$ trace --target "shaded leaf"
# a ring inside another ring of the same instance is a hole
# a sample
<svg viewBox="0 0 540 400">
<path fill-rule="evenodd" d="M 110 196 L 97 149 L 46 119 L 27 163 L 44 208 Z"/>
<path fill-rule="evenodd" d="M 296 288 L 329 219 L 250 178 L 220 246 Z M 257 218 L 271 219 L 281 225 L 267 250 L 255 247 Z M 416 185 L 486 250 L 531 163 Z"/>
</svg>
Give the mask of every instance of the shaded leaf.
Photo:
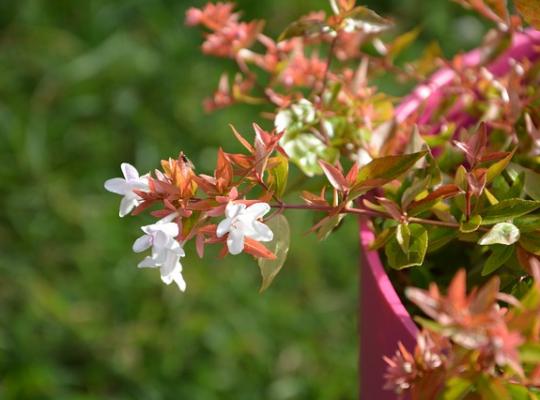
<svg viewBox="0 0 540 400">
<path fill-rule="evenodd" d="M 272 260 L 264 258 L 260 258 L 258 261 L 262 277 L 262 282 L 260 292 L 262 292 L 269 287 L 283 266 L 286 260 L 290 244 L 290 230 L 287 218 L 284 215 L 280 214 L 267 221 L 266 223 L 273 232 L 274 236 L 273 240 L 267 244 L 268 248 L 275 254 L 276 258 Z"/>
<path fill-rule="evenodd" d="M 531 253 L 535 255 L 540 256 L 540 235 L 536 233 L 522 233 L 519 243 L 524 249 Z"/>
<path fill-rule="evenodd" d="M 438 227 L 430 230 L 428 234 L 429 236 L 428 248 L 427 252 L 434 252 L 443 247 L 455 238 L 457 237 L 457 233 L 455 229 L 449 228 L 438 228 Z"/>
<path fill-rule="evenodd" d="M 481 272 L 482 276 L 488 275 L 492 273 L 502 266 L 512 255 L 514 251 L 514 246 L 510 246 L 498 244 L 491 247 L 492 252 L 486 261 Z"/>
</svg>

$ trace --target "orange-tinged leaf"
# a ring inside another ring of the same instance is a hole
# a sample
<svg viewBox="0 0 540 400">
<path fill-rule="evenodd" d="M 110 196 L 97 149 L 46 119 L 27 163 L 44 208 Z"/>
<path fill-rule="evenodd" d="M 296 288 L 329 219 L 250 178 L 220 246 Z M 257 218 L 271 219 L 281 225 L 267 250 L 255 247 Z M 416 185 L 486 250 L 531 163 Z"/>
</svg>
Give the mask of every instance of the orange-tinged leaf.
<svg viewBox="0 0 540 400">
<path fill-rule="evenodd" d="M 518 11 L 530 25 L 537 29 L 540 29 L 540 0 L 514 0 L 514 3 Z"/>
<path fill-rule="evenodd" d="M 240 134 L 232 124 L 229 125 L 233 132 L 233 133 L 237 139 L 250 153 L 254 153 L 254 149 L 252 145 Z"/>
<path fill-rule="evenodd" d="M 271 259 L 272 260 L 276 258 L 275 254 L 269 250 L 261 243 L 253 239 L 249 238 L 245 238 L 244 247 L 245 252 L 259 258 Z"/>
<path fill-rule="evenodd" d="M 451 282 L 449 286 L 447 296 L 451 303 L 455 305 L 456 308 L 461 308 L 466 306 L 466 273 L 464 269 L 460 269 Z"/>
</svg>

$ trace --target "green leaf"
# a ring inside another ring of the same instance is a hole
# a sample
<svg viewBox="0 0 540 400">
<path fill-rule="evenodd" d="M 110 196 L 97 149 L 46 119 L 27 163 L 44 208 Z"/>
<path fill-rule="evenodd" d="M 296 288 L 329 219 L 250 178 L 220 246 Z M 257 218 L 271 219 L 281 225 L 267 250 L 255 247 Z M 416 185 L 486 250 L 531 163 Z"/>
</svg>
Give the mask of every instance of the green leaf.
<svg viewBox="0 0 540 400">
<path fill-rule="evenodd" d="M 402 223 L 398 225 L 396 232 L 396 239 L 404 253 L 406 253 L 409 251 L 409 247 L 411 234 L 409 227 L 407 223 Z"/>
<path fill-rule="evenodd" d="M 395 179 L 406 172 L 414 166 L 416 162 L 426 155 L 427 151 L 403 155 L 388 156 L 375 159 L 366 165 L 360 170 L 355 184 L 351 190 L 351 200 L 371 189 L 385 184 Z"/>
<path fill-rule="evenodd" d="M 476 232 L 482 223 L 482 217 L 479 215 L 474 215 L 470 217 L 468 221 L 465 220 L 464 217 L 460 223 L 460 231 L 466 233 Z"/>
<path fill-rule="evenodd" d="M 281 198 L 285 192 L 287 184 L 289 167 L 288 160 L 284 155 L 278 154 L 276 158 L 278 159 L 278 164 L 273 168 L 269 172 L 270 187 L 274 192 L 278 198 Z"/>
<path fill-rule="evenodd" d="M 428 234 L 426 229 L 422 225 L 416 224 L 409 224 L 410 236 L 410 241 L 408 251 L 404 252 L 396 237 L 392 238 L 387 244 L 385 248 L 385 252 L 390 266 L 395 269 L 401 269 L 415 266 L 419 266 L 423 264 L 424 258 L 427 251 L 428 243 Z"/>
<path fill-rule="evenodd" d="M 464 378 L 458 377 L 453 377 L 446 382 L 446 386 L 442 396 L 441 400 L 459 400 L 464 399 L 467 394 L 470 393 L 474 386 L 472 382 Z"/>
<path fill-rule="evenodd" d="M 403 193 L 401 197 L 401 201 L 402 209 L 406 210 L 408 207 L 415 199 L 419 194 L 426 190 L 431 180 L 431 176 L 427 176 L 422 179 L 415 178 L 413 182 Z"/>
<path fill-rule="evenodd" d="M 517 242 L 520 238 L 520 231 L 514 224 L 506 222 L 502 222 L 497 224 L 493 226 L 491 230 L 481 237 L 478 243 L 481 245 L 487 245 L 500 244 L 509 246 Z"/>
<path fill-rule="evenodd" d="M 325 217 L 325 220 L 320 227 L 317 232 L 317 238 L 322 241 L 326 239 L 329 235 L 340 223 L 343 218 L 344 218 L 345 214 L 336 214 L 336 215 Z"/>
<path fill-rule="evenodd" d="M 260 292 L 262 292 L 267 289 L 280 271 L 285 262 L 289 248 L 290 242 L 290 230 L 287 218 L 284 215 L 280 214 L 274 217 L 267 222 L 266 223 L 273 232 L 274 236 L 273 240 L 266 245 L 267 248 L 275 254 L 276 258 L 272 260 L 268 259 L 259 258 L 258 263 L 262 277 L 262 282 Z"/>
<path fill-rule="evenodd" d="M 421 29 L 417 27 L 397 37 L 391 44 L 389 48 L 388 55 L 393 58 L 397 56 L 404 50 L 409 47 L 413 43 L 414 43 L 420 33 Z"/>
<path fill-rule="evenodd" d="M 385 229 L 377 235 L 374 241 L 370 244 L 369 249 L 372 250 L 377 250 L 381 248 L 386 245 L 386 244 L 391 238 L 395 233 L 396 229 L 395 227 L 390 227 L 392 228 L 387 228 Z"/>
<path fill-rule="evenodd" d="M 530 214 L 514 219 L 513 222 L 518 228 L 522 233 L 534 232 L 535 231 L 540 230 L 540 215 L 534 214 Z"/>
<path fill-rule="evenodd" d="M 489 167 L 486 174 L 486 181 L 487 183 L 491 182 L 494 178 L 500 175 L 506 168 L 509 164 L 514 155 L 514 154 L 516 150 L 515 148 L 513 151 L 504 158 L 496 162 Z"/>
<path fill-rule="evenodd" d="M 278 39 L 278 41 L 282 41 L 288 39 L 296 37 L 309 36 L 317 36 L 324 33 L 328 33 L 334 30 L 322 21 L 311 19 L 301 19 L 303 20 L 296 21 L 290 24 L 281 34 Z"/>
<path fill-rule="evenodd" d="M 467 176 L 467 172 L 466 168 L 462 165 L 460 165 L 457 170 L 455 175 L 454 182 L 461 190 L 466 191 L 468 187 Z"/>
<path fill-rule="evenodd" d="M 535 343 L 531 342 L 523 344 L 519 349 L 520 357 L 521 362 L 530 363 L 536 365 L 540 365 L 540 343 Z"/>
<path fill-rule="evenodd" d="M 525 250 L 538 256 L 540 256 L 540 235 L 535 232 L 533 233 L 523 233 L 520 238 L 519 243 Z"/>
<path fill-rule="evenodd" d="M 507 199 L 509 200 L 504 200 L 495 205 L 489 207 L 482 212 L 482 225 L 491 225 L 500 222 L 504 222 L 520 216 L 525 215 L 539 208 L 540 206 L 540 201 L 534 201 L 519 199 Z"/>
<path fill-rule="evenodd" d="M 516 384 L 507 384 L 507 388 L 511 397 L 511 400 L 532 400 L 533 398 L 529 396 L 529 391 L 526 386 L 524 386 Z"/>
<path fill-rule="evenodd" d="M 517 10 L 530 25 L 537 29 L 540 29 L 540 0 L 514 0 L 514 3 Z"/>
<path fill-rule="evenodd" d="M 344 14 L 344 24 L 343 29 L 348 32 L 357 31 L 361 31 L 367 34 L 377 34 L 389 29 L 393 26 L 393 23 L 389 20 L 382 17 L 367 7 L 359 6 Z"/>
<path fill-rule="evenodd" d="M 512 255 L 514 251 L 514 246 L 510 246 L 498 244 L 491 246 L 492 252 L 486 261 L 484 265 L 481 274 L 483 277 L 492 273 L 502 266 Z"/>
<path fill-rule="evenodd" d="M 505 399 L 509 399 L 508 392 L 501 379 L 489 376 L 484 375 L 479 377 L 476 383 L 477 390 L 483 400 Z"/>
<path fill-rule="evenodd" d="M 530 169 L 524 167 L 515 163 L 511 163 L 508 168 L 508 172 L 513 174 L 517 176 L 520 172 L 525 174 L 525 179 L 524 190 L 526 194 L 535 200 L 540 201 L 540 174 Z"/>
<path fill-rule="evenodd" d="M 447 228 L 437 228 L 430 229 L 429 234 L 428 250 L 427 251 L 431 253 L 436 251 L 443 247 L 455 238 L 457 237 L 457 233 L 455 229 Z"/>
</svg>

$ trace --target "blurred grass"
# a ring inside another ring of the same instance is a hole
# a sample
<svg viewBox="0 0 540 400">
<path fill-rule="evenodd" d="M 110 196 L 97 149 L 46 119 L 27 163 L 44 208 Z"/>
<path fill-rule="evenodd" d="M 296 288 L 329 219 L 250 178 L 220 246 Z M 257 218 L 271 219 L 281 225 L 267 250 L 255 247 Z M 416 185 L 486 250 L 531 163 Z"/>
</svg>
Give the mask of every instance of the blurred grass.
<svg viewBox="0 0 540 400">
<path fill-rule="evenodd" d="M 253 109 L 240 107 L 205 116 L 200 105 L 203 97 L 211 93 L 226 62 L 201 57 L 199 32 L 182 27 L 184 11 L 202 1 L 159 0 L 77 1 L 18 0 L 0 2 L 0 399 L 111 399 L 356 399 L 356 358 L 357 251 L 355 222 L 351 220 L 322 245 L 304 234 L 312 220 L 307 214 L 290 215 L 293 232 L 291 255 L 279 277 L 266 293 L 258 295 L 259 273 L 255 262 L 246 256 L 198 260 L 191 247 L 184 262 L 188 291 L 185 295 L 161 283 L 156 271 L 137 270 L 138 255 L 131 253 L 131 244 L 149 218 L 117 218 L 118 198 L 103 191 L 103 180 L 119 175 L 119 163 L 129 160 L 145 172 L 159 165 L 160 159 L 185 151 L 201 171 L 211 171 L 217 146 L 230 144 L 229 122 L 248 134 L 251 121 L 262 122 Z M 419 52 L 428 41 L 439 38 L 446 53 L 473 46 L 483 28 L 447 0 L 371 0 L 369 6 L 400 21 L 402 30 L 419 24 L 423 27 L 422 42 L 410 52 Z M 313 8 L 327 8 L 325 0 L 238 1 L 247 18 L 267 18 L 274 34 L 297 16 Z"/>
</svg>

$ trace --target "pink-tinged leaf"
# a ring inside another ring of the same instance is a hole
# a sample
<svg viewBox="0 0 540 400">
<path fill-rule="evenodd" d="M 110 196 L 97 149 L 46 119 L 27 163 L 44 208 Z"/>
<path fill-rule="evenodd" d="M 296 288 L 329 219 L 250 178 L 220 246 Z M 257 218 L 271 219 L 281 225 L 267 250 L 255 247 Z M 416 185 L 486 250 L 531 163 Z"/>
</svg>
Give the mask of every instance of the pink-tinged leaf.
<svg viewBox="0 0 540 400">
<path fill-rule="evenodd" d="M 350 187 L 356 182 L 358 175 L 360 167 L 358 163 L 359 162 L 355 162 L 347 174 L 346 179 L 348 186 L 349 187 Z"/>
<path fill-rule="evenodd" d="M 348 189 L 348 185 L 347 181 L 343 175 L 341 171 L 340 171 L 335 167 L 327 162 L 323 160 L 319 160 L 319 164 L 323 170 L 327 178 L 333 187 L 338 191 L 343 192 Z"/>
<path fill-rule="evenodd" d="M 427 209 L 437 202 L 441 200 L 455 196 L 462 192 L 458 186 L 454 184 L 448 184 L 441 186 L 434 191 L 430 193 L 424 198 L 420 200 L 412 202 L 409 207 L 408 210 L 411 215 L 417 214 Z"/>
<path fill-rule="evenodd" d="M 205 241 L 204 235 L 203 235 L 199 233 L 199 234 L 196 235 L 196 240 L 195 242 L 196 246 L 196 250 L 199 257 L 202 258 L 204 257 L 204 253 Z"/>
<path fill-rule="evenodd" d="M 398 221 L 401 219 L 402 215 L 401 209 L 399 207 L 396 203 L 391 200 L 387 199 L 383 197 L 378 197 L 376 198 L 379 204 L 383 206 L 386 212 L 394 219 Z"/>
</svg>

